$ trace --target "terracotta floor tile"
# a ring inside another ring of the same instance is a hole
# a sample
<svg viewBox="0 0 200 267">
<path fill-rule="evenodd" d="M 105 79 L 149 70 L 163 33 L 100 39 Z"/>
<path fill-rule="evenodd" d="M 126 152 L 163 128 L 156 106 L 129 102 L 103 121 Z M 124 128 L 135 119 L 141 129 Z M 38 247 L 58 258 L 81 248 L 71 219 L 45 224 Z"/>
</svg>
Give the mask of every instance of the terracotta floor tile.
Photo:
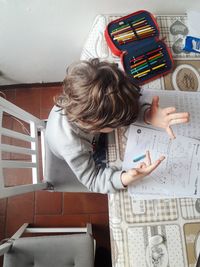
<svg viewBox="0 0 200 267">
<path fill-rule="evenodd" d="M 64 214 L 74 214 L 79 213 L 77 214 L 88 213 L 98 213 L 107 212 L 108 210 L 108 204 L 107 195 L 92 193 L 64 193 L 64 206 L 63 210 Z"/>
<path fill-rule="evenodd" d="M 25 184 L 32 184 L 32 170 L 27 168 L 21 168 L 17 169 L 13 168 L 5 168 L 4 170 L 3 168 L 4 181 L 6 186 L 22 185 Z"/>
<path fill-rule="evenodd" d="M 51 192 L 41 191 L 35 193 L 35 214 L 41 215 L 42 214 L 47 215 L 54 214 L 62 214 L 63 195 L 62 193 L 58 192 Z"/>
<path fill-rule="evenodd" d="M 89 215 L 83 214 L 76 214 L 72 215 L 35 215 L 35 219 L 34 224 L 35 226 L 48 227 L 85 227 L 86 223 L 90 222 L 90 218 Z"/>
<path fill-rule="evenodd" d="M 40 105 L 41 93 L 41 89 L 39 88 L 22 88 L 17 90 L 16 91 L 16 98 L 14 102 L 14 104 L 18 106 L 26 111 L 39 118 L 40 114 Z"/>
<path fill-rule="evenodd" d="M 54 104 L 54 102 L 53 97 L 61 93 L 62 89 L 62 86 L 54 86 L 50 87 L 45 87 L 41 88 L 41 93 L 40 116 L 41 119 L 47 119 L 50 112 Z"/>
<path fill-rule="evenodd" d="M 52 109 L 42 109 L 40 113 L 40 119 L 43 120 L 47 120 L 49 116 L 50 110 Z"/>
<path fill-rule="evenodd" d="M 2 124 L 3 128 L 5 128 L 11 130 L 13 129 L 13 121 L 12 117 L 8 114 L 4 112 L 3 111 Z M 12 144 L 12 139 L 13 138 L 9 137 L 2 135 L 1 142 L 3 144 Z M 2 152 L 2 159 L 10 159 L 11 155 L 11 153 L 9 152 Z"/>
<path fill-rule="evenodd" d="M 0 215 L 5 215 L 6 211 L 7 203 L 7 199 L 6 198 L 4 199 L 0 199 Z"/>
<path fill-rule="evenodd" d="M 5 128 L 10 129 L 14 128 L 13 127 L 13 123 L 14 121 L 11 115 L 5 112 L 3 112 L 2 126 Z"/>
<path fill-rule="evenodd" d="M 0 216 L 0 240 L 4 239 L 5 237 L 5 216 Z"/>
<path fill-rule="evenodd" d="M 17 196 L 8 198 L 7 210 L 6 227 L 6 236 L 10 237 L 12 234 L 16 232 L 21 225 L 26 222 L 31 223 L 33 223 L 34 217 L 34 211 L 35 207 L 34 200 L 34 193 L 29 193 Z"/>
<path fill-rule="evenodd" d="M 62 91 L 62 85 L 56 85 L 58 86 L 42 87 L 41 90 L 41 108 L 47 109 L 51 109 L 51 108 L 54 104 L 54 99 L 53 101 L 54 96 L 59 95 Z"/>
<path fill-rule="evenodd" d="M 0 93 L 0 96 L 6 98 L 4 99 L 11 101 L 12 103 L 15 99 L 16 95 L 16 89 L 1 89 L 0 91 L 4 94 L 1 95 Z"/>
</svg>

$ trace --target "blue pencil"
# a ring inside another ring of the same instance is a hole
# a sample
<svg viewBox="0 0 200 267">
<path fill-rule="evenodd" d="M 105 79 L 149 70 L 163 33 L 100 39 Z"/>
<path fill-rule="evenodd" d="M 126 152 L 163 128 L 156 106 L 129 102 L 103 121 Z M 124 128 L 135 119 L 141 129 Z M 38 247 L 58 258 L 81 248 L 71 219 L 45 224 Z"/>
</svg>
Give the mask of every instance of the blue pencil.
<svg viewBox="0 0 200 267">
<path fill-rule="evenodd" d="M 139 156 L 134 159 L 133 158 L 133 162 L 137 162 L 145 158 L 146 156 L 146 154 Z"/>
</svg>

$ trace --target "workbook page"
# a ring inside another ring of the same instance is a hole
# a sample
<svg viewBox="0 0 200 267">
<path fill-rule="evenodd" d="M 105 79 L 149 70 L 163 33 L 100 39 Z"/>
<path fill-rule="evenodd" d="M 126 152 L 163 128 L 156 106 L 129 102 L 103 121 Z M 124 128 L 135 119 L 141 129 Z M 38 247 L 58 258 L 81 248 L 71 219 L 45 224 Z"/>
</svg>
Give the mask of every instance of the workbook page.
<svg viewBox="0 0 200 267">
<path fill-rule="evenodd" d="M 190 119 L 189 123 L 173 125 L 172 127 L 175 133 L 176 134 L 194 138 L 200 139 L 200 93 L 196 92 L 184 92 L 180 91 L 162 90 L 153 90 L 149 89 L 147 90 L 143 90 L 142 93 L 141 99 L 141 103 L 151 103 L 152 101 L 153 96 L 159 96 L 160 101 L 159 102 L 159 103 L 162 108 L 166 107 L 170 107 L 172 106 L 176 108 L 176 112 L 189 112 L 190 114 Z M 140 114 L 140 119 L 135 123 L 144 126 L 143 118 L 143 114 Z M 151 127 L 150 125 L 147 127 Z"/>
<path fill-rule="evenodd" d="M 155 130 L 143 127 L 139 127 L 131 125 L 129 129 L 128 137 L 123 164 L 123 169 L 127 170 L 131 168 L 135 168 L 143 161 L 142 157 L 148 149 L 150 151 L 152 162 L 153 162 L 163 155 L 167 158 L 149 175 L 141 180 L 133 183 L 129 188 L 129 193 L 132 195 L 144 195 L 144 200 L 146 195 L 177 197 L 195 196 L 199 195 L 200 177 L 200 141 L 194 139 L 181 136 L 177 136 L 176 140 L 171 140 L 165 132 Z"/>
</svg>

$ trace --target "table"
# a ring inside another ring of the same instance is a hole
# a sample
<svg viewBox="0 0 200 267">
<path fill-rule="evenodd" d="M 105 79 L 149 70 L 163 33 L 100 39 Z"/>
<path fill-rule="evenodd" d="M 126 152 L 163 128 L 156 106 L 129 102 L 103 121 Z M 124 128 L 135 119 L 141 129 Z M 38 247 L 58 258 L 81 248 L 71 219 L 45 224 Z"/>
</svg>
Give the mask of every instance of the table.
<svg viewBox="0 0 200 267">
<path fill-rule="evenodd" d="M 109 218 L 112 258 L 113 267 L 195 267 L 197 256 L 200 251 L 200 199 L 192 199 L 188 198 L 176 199 L 148 200 L 135 200 L 128 195 L 127 191 L 121 191 L 121 192 L 109 195 Z M 165 15 L 160 16 L 156 16 L 161 31 L 160 38 L 165 38 L 165 41 L 171 49 L 175 65 L 174 71 L 168 75 L 142 86 L 145 89 L 151 88 L 160 90 L 177 90 L 200 91 L 200 77 L 199 73 L 200 67 L 200 55 L 192 53 L 183 53 L 182 48 L 184 37 L 188 32 L 186 15 Z M 84 47 L 81 55 L 81 59 L 88 59 L 92 57 L 98 57 L 107 60 L 114 61 L 120 65 L 120 59 L 112 55 L 106 44 L 104 37 L 104 31 L 107 24 L 112 20 L 119 18 L 121 15 L 98 15 L 95 20 Z M 109 165 L 121 167 L 122 163 L 127 139 L 126 132 L 127 128 L 121 128 L 109 135 L 108 155 Z M 165 238 L 163 242 L 160 246 L 161 254 L 159 261 L 152 261 L 149 252 L 149 241 L 151 237 L 156 235 L 160 235 Z"/>
</svg>

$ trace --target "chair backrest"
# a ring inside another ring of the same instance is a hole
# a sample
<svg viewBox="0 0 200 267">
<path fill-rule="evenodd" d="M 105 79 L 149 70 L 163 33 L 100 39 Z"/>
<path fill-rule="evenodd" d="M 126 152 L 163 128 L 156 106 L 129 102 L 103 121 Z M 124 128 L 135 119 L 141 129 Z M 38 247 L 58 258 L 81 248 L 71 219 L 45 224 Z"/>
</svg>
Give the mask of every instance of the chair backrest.
<svg viewBox="0 0 200 267">
<path fill-rule="evenodd" d="M 34 266 L 35 264 L 39 267 L 46 267 L 44 266 L 52 267 L 56 266 L 65 267 L 69 266 L 82 267 L 94 267 L 94 259 L 96 243 L 92 234 L 92 225 L 88 223 L 86 227 L 66 228 L 41 228 L 29 227 L 26 222 L 10 239 L 6 240 L 4 244 L 0 246 L 0 255 L 4 255 L 4 267 L 17 267 Z M 24 233 L 29 233 L 33 234 L 37 233 L 41 236 L 21 237 Z M 48 232 L 48 236 L 40 235 Z M 59 233 L 59 235 L 49 235 L 53 233 Z"/>
<path fill-rule="evenodd" d="M 64 160 L 58 158 L 53 154 L 45 140 L 45 129 L 46 123 L 6 100 L 0 97 L 0 198 L 3 198 L 29 192 L 45 189 L 64 192 L 90 192 L 83 184 L 81 184 L 78 180 L 68 165 Z"/>
<path fill-rule="evenodd" d="M 40 171 L 39 160 L 40 154 L 44 160 L 44 137 L 45 123 L 39 119 L 1 97 L 0 98 L 0 169 L 0 198 L 2 198 L 33 191 L 47 188 L 47 183 L 42 180 L 43 176 Z M 22 185 L 18 179 L 23 177 L 20 175 L 16 176 L 22 169 L 32 177 L 24 177 Z M 11 180 L 15 178 L 14 182 Z M 25 129 L 25 132 L 21 129 Z"/>
</svg>

